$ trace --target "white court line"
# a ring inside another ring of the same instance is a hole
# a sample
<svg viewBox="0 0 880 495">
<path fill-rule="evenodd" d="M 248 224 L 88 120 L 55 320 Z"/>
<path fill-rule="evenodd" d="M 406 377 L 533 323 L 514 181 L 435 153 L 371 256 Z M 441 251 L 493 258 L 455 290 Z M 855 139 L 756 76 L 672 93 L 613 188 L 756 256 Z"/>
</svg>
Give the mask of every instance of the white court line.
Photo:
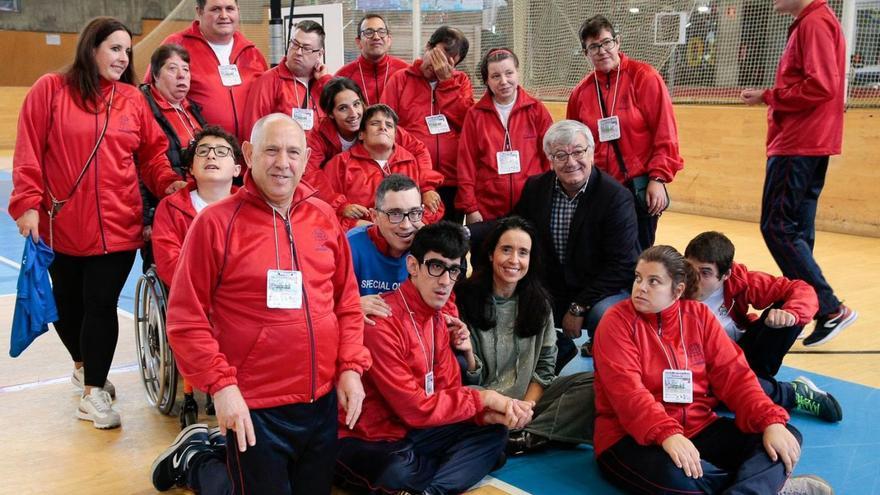
<svg viewBox="0 0 880 495">
<path fill-rule="evenodd" d="M 21 270 L 21 265 L 13 260 L 10 259 L 3 256 L 0 256 L 0 263 L 2 263 L 7 265 L 17 270 Z"/>
<path fill-rule="evenodd" d="M 31 389 L 47 385 L 68 382 L 70 381 L 70 376 L 56 378 L 8 386 L 0 387 L 0 393 L 13 392 Z M 113 374 L 125 373 L 139 370 L 137 363 L 111 368 L 110 372 Z"/>
<path fill-rule="evenodd" d="M 487 475 L 487 476 L 471 489 L 486 486 L 491 486 L 505 492 L 510 495 L 531 495 L 530 493 L 516 487 L 496 478 Z"/>
</svg>

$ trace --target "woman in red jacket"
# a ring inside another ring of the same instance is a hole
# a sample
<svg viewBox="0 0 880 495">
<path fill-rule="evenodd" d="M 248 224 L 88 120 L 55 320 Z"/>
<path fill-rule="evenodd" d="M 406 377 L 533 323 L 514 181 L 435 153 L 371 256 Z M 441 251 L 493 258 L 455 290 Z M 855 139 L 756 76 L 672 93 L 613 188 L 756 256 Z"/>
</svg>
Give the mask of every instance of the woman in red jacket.
<svg viewBox="0 0 880 495">
<path fill-rule="evenodd" d="M 726 335 L 709 308 L 692 299 L 699 277 L 683 256 L 670 246 L 656 246 L 643 252 L 637 264 L 631 299 L 618 303 L 605 314 L 596 332 L 594 345 L 596 410 L 594 446 L 601 473 L 611 482 L 631 493 L 778 493 L 783 486 L 793 469 L 800 456 L 800 433 L 787 423 L 789 415 L 766 396 L 740 350 Z M 735 419 L 719 417 L 712 411 L 722 400 L 736 415 Z M 796 484 L 820 483 L 814 478 L 801 477 L 787 481 Z"/>
<path fill-rule="evenodd" d="M 138 185 L 139 171 L 148 188 L 159 197 L 186 186 L 172 170 L 165 154 L 168 143 L 133 81 L 130 31 L 116 19 L 103 17 L 92 20 L 79 36 L 74 63 L 63 73 L 44 74 L 31 88 L 21 109 L 13 166 L 13 191 L 8 208 L 22 235 L 47 238 L 56 254 L 50 272 L 60 319 L 54 324 L 75 365 L 72 382 L 84 390 L 76 416 L 93 422 L 96 428 L 112 428 L 120 425 L 120 415 L 111 408 L 114 386 L 106 381 L 118 338 L 117 301 L 138 249 L 142 244 L 142 212 Z"/>
<path fill-rule="evenodd" d="M 551 166 L 542 148 L 544 134 L 553 122 L 545 106 L 526 92 L 519 84 L 518 57 L 507 48 L 497 48 L 488 51 L 480 63 L 480 73 L 487 90 L 481 99 L 468 112 L 465 118 L 459 143 L 457 174 L 458 189 L 455 206 L 466 214 L 467 224 L 491 220 L 509 214 L 517 202 L 528 177 L 548 171 Z"/>
</svg>

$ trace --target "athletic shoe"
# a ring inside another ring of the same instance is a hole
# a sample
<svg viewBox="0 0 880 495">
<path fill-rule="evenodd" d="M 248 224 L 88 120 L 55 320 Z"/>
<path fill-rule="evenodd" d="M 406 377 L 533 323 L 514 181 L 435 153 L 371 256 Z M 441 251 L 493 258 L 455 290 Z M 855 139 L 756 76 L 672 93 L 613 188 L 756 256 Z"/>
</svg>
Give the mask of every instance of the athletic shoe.
<svg viewBox="0 0 880 495">
<path fill-rule="evenodd" d="M 512 456 L 516 456 L 536 451 L 548 446 L 549 442 L 548 438 L 535 434 L 525 430 L 516 430 L 510 432 L 506 448 L 507 455 Z"/>
<path fill-rule="evenodd" d="M 83 420 L 92 421 L 95 427 L 99 429 L 107 429 L 119 427 L 121 423 L 120 415 L 112 409 L 112 400 L 109 393 L 97 387 L 93 387 L 88 395 L 82 396 L 77 413 L 77 417 Z"/>
<path fill-rule="evenodd" d="M 220 447 L 225 449 L 226 443 L 226 437 L 221 432 L 219 427 L 214 427 L 209 429 L 208 435 L 208 439 L 210 444 L 215 447 Z"/>
<path fill-rule="evenodd" d="M 199 453 L 212 451 L 208 438 L 208 427 L 204 424 L 198 423 L 189 426 L 180 432 L 169 447 L 154 460 L 151 469 L 151 477 L 153 485 L 158 491 L 165 491 L 183 482 L 187 471 L 194 456 Z"/>
<path fill-rule="evenodd" d="M 795 392 L 796 405 L 795 409 L 816 416 L 825 421 L 834 423 L 842 420 L 842 410 L 838 401 L 829 393 L 822 390 L 806 377 L 800 376 L 791 383 Z"/>
<path fill-rule="evenodd" d="M 834 495 L 833 488 L 823 479 L 817 476 L 811 475 L 803 475 L 789 478 L 778 495 Z"/>
<path fill-rule="evenodd" d="M 815 327 L 812 333 L 804 339 L 803 345 L 807 347 L 822 345 L 828 342 L 834 338 L 844 329 L 854 322 L 858 316 L 857 312 L 841 304 L 837 312 L 827 315 L 821 316 L 816 319 Z"/>
<path fill-rule="evenodd" d="M 84 389 L 84 366 L 79 368 L 75 368 L 71 380 L 72 384 L 79 389 L 82 390 Z M 116 391 L 115 387 L 109 380 L 105 380 L 103 390 L 110 394 L 111 398 L 114 399 L 116 398 Z"/>
</svg>

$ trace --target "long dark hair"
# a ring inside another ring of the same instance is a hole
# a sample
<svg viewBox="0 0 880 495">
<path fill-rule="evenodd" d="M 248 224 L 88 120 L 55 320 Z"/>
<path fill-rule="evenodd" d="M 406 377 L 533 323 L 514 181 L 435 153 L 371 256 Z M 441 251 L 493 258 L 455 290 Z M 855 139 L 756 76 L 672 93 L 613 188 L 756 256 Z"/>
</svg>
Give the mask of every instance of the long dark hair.
<svg viewBox="0 0 880 495">
<path fill-rule="evenodd" d="M 542 270 L 540 244 L 536 229 L 528 220 L 518 216 L 512 216 L 500 219 L 485 240 L 480 253 L 485 256 L 491 256 L 504 233 L 511 230 L 522 230 L 530 237 L 532 244 L 530 255 L 529 268 L 525 276 L 518 282 L 514 293 L 518 298 L 518 307 L 514 330 L 517 337 L 526 338 L 535 336 L 545 325 L 551 314 L 551 297 L 541 281 Z M 491 263 L 482 263 L 469 278 L 456 286 L 456 300 L 462 320 L 474 327 L 486 331 L 496 326 L 494 307 L 489 301 L 493 293 L 493 268 Z"/>
<path fill-rule="evenodd" d="M 66 71 L 64 75 L 70 85 L 77 89 L 81 99 L 79 103 L 82 108 L 97 107 L 100 90 L 100 77 L 94 53 L 98 46 L 112 34 L 118 31 L 125 31 L 131 38 L 131 31 L 120 21 L 111 17 L 97 17 L 89 22 L 80 33 L 77 44 L 74 62 Z M 134 84 L 135 77 L 132 63 L 133 59 L 133 51 L 129 51 L 129 64 L 120 78 L 120 82 Z"/>
</svg>

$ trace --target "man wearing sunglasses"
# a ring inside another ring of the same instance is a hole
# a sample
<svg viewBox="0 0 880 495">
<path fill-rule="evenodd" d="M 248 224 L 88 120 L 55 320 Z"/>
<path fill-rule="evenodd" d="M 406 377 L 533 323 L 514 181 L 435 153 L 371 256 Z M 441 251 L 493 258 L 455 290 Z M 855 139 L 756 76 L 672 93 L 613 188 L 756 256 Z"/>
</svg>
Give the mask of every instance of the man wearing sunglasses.
<svg viewBox="0 0 880 495">
<path fill-rule="evenodd" d="M 406 261 L 408 279 L 396 290 L 382 297 L 392 310 L 390 317 L 379 319 L 364 335 L 364 344 L 372 353 L 374 365 L 363 379 L 366 396 L 360 421 L 351 429 L 339 423 L 340 446 L 336 468 L 337 480 L 343 487 L 389 493 L 463 493 L 497 466 L 506 441 L 506 426 L 512 428 L 526 424 L 532 416 L 533 403 L 510 398 L 493 391 L 472 389 L 461 385 L 460 369 L 451 347 L 451 340 L 457 344 L 470 339 L 466 327 L 457 327 L 450 336 L 449 319 L 440 312 L 452 293 L 453 284 L 465 276 L 462 261 L 469 245 L 463 227 L 448 221 L 422 227 L 416 234 Z"/>
<path fill-rule="evenodd" d="M 307 134 L 317 124 L 319 117 L 324 115 L 319 104 L 320 97 L 323 87 L 331 78 L 324 64 L 324 51 L 325 31 L 321 25 L 313 21 L 305 20 L 296 24 L 286 55 L 277 66 L 266 72 L 255 81 L 249 93 L 243 119 L 245 136 L 249 136 L 254 122 L 271 113 L 284 113 L 295 119 Z"/>
<path fill-rule="evenodd" d="M 383 16 L 373 13 L 367 13 L 358 24 L 358 30 L 355 40 L 360 51 L 360 57 L 340 68 L 335 75 L 353 80 L 361 89 L 364 95 L 366 106 L 378 103 L 389 77 L 399 71 L 407 68 L 408 62 L 389 54 L 392 41 L 392 35 Z"/>
</svg>

